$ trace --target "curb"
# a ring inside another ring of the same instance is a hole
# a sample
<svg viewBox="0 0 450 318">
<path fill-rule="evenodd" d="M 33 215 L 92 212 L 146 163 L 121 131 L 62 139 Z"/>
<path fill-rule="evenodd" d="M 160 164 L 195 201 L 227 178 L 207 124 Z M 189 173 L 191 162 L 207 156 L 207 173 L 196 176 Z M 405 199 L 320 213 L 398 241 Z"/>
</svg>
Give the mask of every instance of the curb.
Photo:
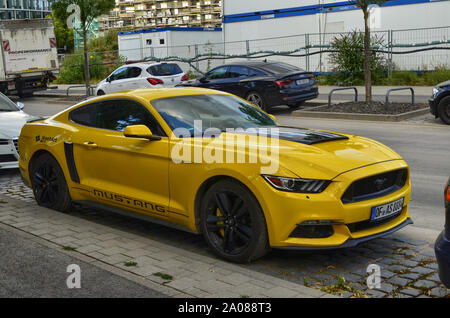
<svg viewBox="0 0 450 318">
<path fill-rule="evenodd" d="M 347 119 L 356 120 L 377 121 L 381 121 L 398 122 L 430 113 L 428 108 L 423 108 L 425 109 L 421 109 L 405 113 L 396 115 L 372 114 L 348 113 L 326 112 L 303 110 L 298 110 L 291 113 L 291 116 L 298 117 L 318 118 L 333 119 Z M 325 108 L 327 105 L 315 107 L 315 109 Z"/>
</svg>

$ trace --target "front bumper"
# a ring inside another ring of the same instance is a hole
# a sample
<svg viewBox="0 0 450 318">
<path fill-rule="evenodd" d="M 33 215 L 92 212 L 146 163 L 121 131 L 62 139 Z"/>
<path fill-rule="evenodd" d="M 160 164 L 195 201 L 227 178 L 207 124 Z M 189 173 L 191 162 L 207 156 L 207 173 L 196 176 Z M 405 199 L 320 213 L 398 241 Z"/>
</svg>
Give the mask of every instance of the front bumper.
<svg viewBox="0 0 450 318">
<path fill-rule="evenodd" d="M 344 244 L 338 246 L 306 247 L 291 246 L 289 247 L 274 247 L 275 249 L 292 250 L 323 250 L 338 249 L 355 247 L 362 243 L 378 238 L 380 238 L 392 234 L 408 225 L 415 223 L 409 218 L 402 223 L 389 230 L 376 234 L 364 237 L 357 239 L 351 239 L 347 240 Z"/>
<path fill-rule="evenodd" d="M 444 230 L 438 238 L 435 243 L 435 252 L 437 261 L 439 268 L 439 275 L 442 282 L 447 288 L 450 288 L 450 239 L 446 237 Z"/>
<path fill-rule="evenodd" d="M 430 108 L 430 113 L 435 116 L 437 116 L 437 107 L 436 102 L 434 98 L 430 98 L 428 101 Z"/>
<path fill-rule="evenodd" d="M 266 191 L 257 196 L 265 212 L 269 234 L 270 244 L 272 248 L 309 248 L 314 249 L 348 247 L 354 246 L 364 241 L 386 235 L 398 230 L 412 222 L 407 208 L 411 198 L 411 186 L 409 178 L 402 188 L 384 196 L 353 203 L 343 203 L 341 199 L 346 190 L 355 180 L 395 170 L 409 168 L 404 160 L 394 160 L 360 168 L 343 174 L 334 179 L 327 189 L 321 194 L 306 194 L 281 192 L 266 184 L 260 185 L 259 189 L 264 187 Z M 316 237 L 310 238 L 293 235 L 298 226 L 306 221 L 332 221 L 332 235 L 324 237 Z M 404 198 L 402 211 L 398 214 L 381 222 L 370 222 L 372 208 L 395 201 Z"/>
</svg>

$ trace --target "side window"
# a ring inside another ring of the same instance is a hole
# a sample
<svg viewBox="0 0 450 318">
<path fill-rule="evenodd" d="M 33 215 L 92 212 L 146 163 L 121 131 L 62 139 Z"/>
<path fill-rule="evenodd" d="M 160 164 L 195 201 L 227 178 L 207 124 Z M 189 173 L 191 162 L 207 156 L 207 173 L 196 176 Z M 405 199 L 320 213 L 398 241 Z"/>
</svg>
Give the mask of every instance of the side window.
<svg viewBox="0 0 450 318">
<path fill-rule="evenodd" d="M 115 71 L 111 76 L 111 80 L 118 80 L 125 79 L 127 78 L 128 68 L 129 67 L 124 67 Z"/>
<path fill-rule="evenodd" d="M 69 117 L 70 120 L 78 124 L 86 126 L 95 126 L 96 118 L 96 103 L 93 103 L 76 109 L 70 112 Z"/>
<path fill-rule="evenodd" d="M 220 67 L 206 74 L 205 78 L 208 80 L 212 80 L 225 78 L 226 76 L 227 71 L 228 67 L 226 66 L 224 67 Z"/>
<path fill-rule="evenodd" d="M 97 112 L 96 127 L 99 128 L 117 131 L 123 131 L 127 126 L 134 125 L 146 125 L 151 130 L 153 134 L 161 136 L 165 135 L 162 129 L 157 122 L 145 107 L 138 103 L 130 100 L 111 100 L 98 103 L 97 108 Z"/>
<path fill-rule="evenodd" d="M 142 71 L 142 69 L 138 67 L 131 67 L 130 69 L 129 67 L 128 74 L 127 78 L 135 78 L 140 76 Z"/>
<path fill-rule="evenodd" d="M 247 67 L 239 66 L 230 66 L 229 70 L 228 71 L 227 77 L 232 78 L 237 78 L 247 76 L 249 75 L 249 70 Z"/>
<path fill-rule="evenodd" d="M 249 72 L 249 76 L 266 76 L 268 75 L 263 72 L 252 68 L 249 68 L 248 71 Z"/>
</svg>

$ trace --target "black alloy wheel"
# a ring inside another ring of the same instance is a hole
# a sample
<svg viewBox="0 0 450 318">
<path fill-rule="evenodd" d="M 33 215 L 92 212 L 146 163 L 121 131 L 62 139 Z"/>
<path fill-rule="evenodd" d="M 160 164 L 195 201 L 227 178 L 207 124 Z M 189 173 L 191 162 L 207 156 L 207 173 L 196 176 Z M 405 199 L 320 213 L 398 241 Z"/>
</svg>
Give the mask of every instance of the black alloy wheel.
<svg viewBox="0 0 450 318">
<path fill-rule="evenodd" d="M 239 263 L 248 262 L 263 256 L 269 250 L 268 245 L 268 238 L 266 225 L 264 217 L 258 203 L 254 197 L 244 186 L 237 182 L 230 180 L 222 180 L 211 187 L 207 192 L 203 200 L 201 215 L 203 233 L 210 247 L 220 256 L 228 260 Z"/>
<path fill-rule="evenodd" d="M 71 206 L 71 200 L 63 173 L 55 158 L 49 154 L 43 154 L 36 159 L 32 166 L 30 173 L 31 181 L 34 194 L 37 203 L 41 206 L 65 212 L 69 210 Z"/>
</svg>

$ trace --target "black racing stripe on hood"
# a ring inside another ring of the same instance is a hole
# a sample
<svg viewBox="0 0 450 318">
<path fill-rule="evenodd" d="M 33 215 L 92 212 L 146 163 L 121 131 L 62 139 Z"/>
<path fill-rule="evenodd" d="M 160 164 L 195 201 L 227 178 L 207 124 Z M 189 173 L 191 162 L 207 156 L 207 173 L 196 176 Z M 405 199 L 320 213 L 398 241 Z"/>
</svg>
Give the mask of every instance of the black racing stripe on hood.
<svg viewBox="0 0 450 318">
<path fill-rule="evenodd" d="M 256 134 L 260 136 L 266 136 L 272 138 L 277 138 L 282 140 L 290 141 L 310 145 L 326 142 L 334 141 L 339 140 L 348 140 L 349 138 L 345 136 L 337 134 L 303 128 L 288 127 L 282 126 L 276 126 L 278 127 L 262 128 L 256 129 L 256 133 L 248 132 L 246 134 Z"/>
<path fill-rule="evenodd" d="M 315 130 L 301 128 L 289 127 L 279 127 L 279 138 L 283 140 L 291 141 L 300 143 L 308 145 L 318 144 L 319 143 L 340 140 L 346 140 L 350 139 L 347 136 Z"/>
</svg>

